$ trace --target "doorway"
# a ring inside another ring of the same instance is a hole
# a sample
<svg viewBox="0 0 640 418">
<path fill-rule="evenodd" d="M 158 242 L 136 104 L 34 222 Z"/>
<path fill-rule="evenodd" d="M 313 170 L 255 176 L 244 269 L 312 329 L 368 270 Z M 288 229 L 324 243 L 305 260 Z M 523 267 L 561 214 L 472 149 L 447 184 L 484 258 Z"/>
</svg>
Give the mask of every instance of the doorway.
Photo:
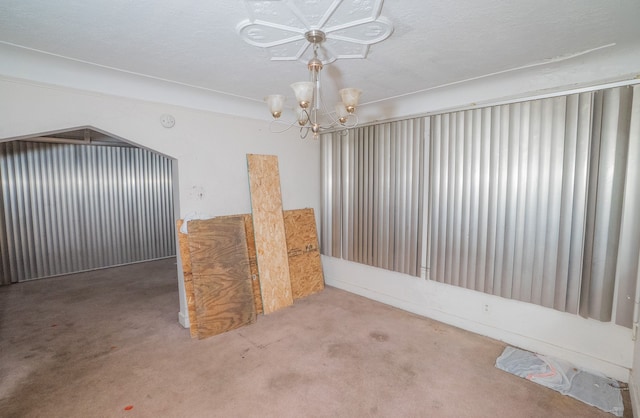
<svg viewBox="0 0 640 418">
<path fill-rule="evenodd" d="M 8 142 L 0 143 L 0 284 L 7 284 L 170 257 L 176 254 L 174 219 L 176 188 L 174 177 L 175 160 L 95 128 L 81 127 Z"/>
</svg>

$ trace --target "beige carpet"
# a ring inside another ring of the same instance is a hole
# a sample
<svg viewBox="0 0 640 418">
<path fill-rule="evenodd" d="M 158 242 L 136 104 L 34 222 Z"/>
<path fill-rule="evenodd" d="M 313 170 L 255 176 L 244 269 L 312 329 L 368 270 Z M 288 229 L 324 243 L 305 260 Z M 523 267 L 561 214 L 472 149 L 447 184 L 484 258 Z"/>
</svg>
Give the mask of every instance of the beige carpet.
<svg viewBox="0 0 640 418">
<path fill-rule="evenodd" d="M 613 417 L 569 397 L 494 368 L 495 360 L 503 349 L 503 344 L 330 287 L 277 313 L 259 317 L 256 324 L 204 340 L 194 340 L 177 324 L 178 298 L 174 259 L 158 261 L 14 285 L 0 288 L 0 417 L 420 417 Z M 625 416 L 632 417 L 629 407 Z"/>
</svg>

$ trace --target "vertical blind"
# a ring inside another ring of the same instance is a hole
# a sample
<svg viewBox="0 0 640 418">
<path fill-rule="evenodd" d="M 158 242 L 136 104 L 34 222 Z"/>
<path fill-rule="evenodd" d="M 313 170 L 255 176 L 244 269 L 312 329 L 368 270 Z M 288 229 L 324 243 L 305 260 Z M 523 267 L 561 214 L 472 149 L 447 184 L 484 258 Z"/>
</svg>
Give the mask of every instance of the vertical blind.
<svg viewBox="0 0 640 418">
<path fill-rule="evenodd" d="M 425 143 L 424 139 L 426 118 L 408 120 L 382 124 L 350 130 L 345 136 L 342 132 L 324 135 L 322 141 L 323 199 L 322 246 L 325 254 L 413 275 L 419 275 L 421 262 L 424 188 Z"/>
<path fill-rule="evenodd" d="M 433 208 L 430 223 L 430 279 L 506 297 L 563 309 L 567 303 L 566 294 L 578 296 L 579 272 L 569 270 L 569 266 L 580 261 L 581 255 L 570 252 L 571 239 L 559 240 L 559 230 L 580 235 L 570 227 L 574 223 L 582 227 L 581 213 L 575 213 L 576 219 L 562 211 L 581 199 L 563 179 L 563 174 L 579 178 L 581 165 L 576 159 L 576 154 L 587 156 L 582 143 L 573 135 L 564 140 L 567 103 L 564 97 L 433 116 L 432 134 L 432 175 L 430 203 Z M 571 101 L 569 112 L 579 110 L 580 101 L 589 101 L 588 95 Z M 563 171 L 565 164 L 574 170 Z M 556 293 L 556 286 L 565 291 Z"/>
<path fill-rule="evenodd" d="M 640 194 L 637 183 L 640 155 L 640 95 L 637 85 L 436 115 L 425 118 L 353 129 L 345 137 L 338 134 L 323 139 L 323 253 L 418 276 L 422 266 L 428 279 L 582 315 L 607 322 L 614 318 L 619 325 L 631 326 L 640 246 Z M 385 239 L 387 233 L 400 233 L 384 221 L 387 207 L 391 215 L 412 220 L 401 224 L 401 243 Z M 410 124 L 414 129 L 394 129 L 395 124 Z M 411 193 L 398 195 L 396 189 L 400 185 Z M 381 251 L 385 256 L 382 260 L 374 256 Z M 411 264 L 424 258 L 423 266 Z"/>
<path fill-rule="evenodd" d="M 2 284 L 159 258 L 175 255 L 175 241 L 173 237 L 173 202 L 172 163 L 168 158 L 137 148 L 38 143 L 30 142 L 9 142 L 0 144 L 0 239 Z"/>
</svg>

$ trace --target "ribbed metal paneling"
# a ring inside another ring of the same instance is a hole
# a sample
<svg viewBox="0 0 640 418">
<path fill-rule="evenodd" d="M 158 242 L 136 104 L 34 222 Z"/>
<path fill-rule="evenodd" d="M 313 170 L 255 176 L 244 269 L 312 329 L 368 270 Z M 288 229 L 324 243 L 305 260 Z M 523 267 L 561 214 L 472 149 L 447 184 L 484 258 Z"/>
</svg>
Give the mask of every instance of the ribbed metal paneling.
<svg viewBox="0 0 640 418">
<path fill-rule="evenodd" d="M 2 252 L 2 283 L 15 282 L 171 256 L 175 254 L 172 171 L 171 161 L 164 157 L 139 148 L 94 146 L 25 142 L 0 143 L 0 177 L 2 181 L 2 216 L 0 220 L 0 248 Z"/>
<path fill-rule="evenodd" d="M 616 314 L 616 323 L 626 327 L 632 327 L 633 321 L 639 319 L 634 317 L 635 300 L 640 254 L 640 188 L 639 184 L 640 174 L 640 85 L 635 85 L 633 89 L 633 95 L 629 126 L 629 135 L 628 154 L 625 181 L 621 232 L 618 253 L 616 276 L 616 281 L 618 288 Z"/>
<path fill-rule="evenodd" d="M 628 175 L 634 175 L 634 168 L 627 165 L 629 146 L 633 92 L 631 86 L 598 91 L 594 97 L 590 179 L 587 230 L 587 243 L 584 256 L 584 271 L 582 279 L 580 314 L 604 321 L 612 320 L 616 272 L 619 267 L 628 271 L 619 277 L 619 287 L 626 287 L 631 275 L 629 268 L 635 269 L 633 280 L 635 289 L 635 277 L 637 273 L 638 239 L 627 234 L 621 236 L 622 229 L 637 230 L 636 222 L 627 210 L 626 225 L 622 224 L 623 201 L 637 199 L 637 177 L 630 177 L 627 190 L 628 196 L 625 197 L 625 180 Z M 631 325 L 632 309 L 618 311 L 616 322 Z M 624 304 L 624 300 L 619 300 L 618 304 Z"/>
<path fill-rule="evenodd" d="M 323 194 L 322 241 L 324 254 L 416 275 L 421 264 L 429 279 L 607 321 L 614 317 L 617 324 L 632 327 L 640 251 L 640 190 L 637 184 L 640 156 L 640 86 L 628 86 L 443 114 L 349 130 L 348 136 L 325 134 L 322 144 Z M 414 251 L 426 243 L 416 256 Z"/>
<path fill-rule="evenodd" d="M 632 92 L 629 86 L 599 91 L 432 116 L 431 147 L 430 218 L 429 277 L 438 281 L 570 312 L 604 321 L 611 321 L 621 219 Z M 629 312 L 620 315 L 630 320 Z"/>
<path fill-rule="evenodd" d="M 446 114 L 434 116 L 432 126 L 432 178 L 430 194 L 431 216 L 430 278 L 446 283 L 564 310 L 568 303 L 577 309 L 577 299 L 567 301 L 567 294 L 577 297 L 581 271 L 568 268 L 581 261 L 581 252 L 571 252 L 571 244 L 576 241 L 581 245 L 584 214 L 570 209 L 584 207 L 585 166 L 588 152 L 589 115 L 581 121 L 587 134 L 579 139 L 574 135 L 565 138 L 565 119 L 567 111 L 574 113 L 589 109 L 590 93 L 570 99 L 562 97 Z M 575 195 L 574 184 L 582 181 L 582 195 Z M 573 233 L 576 239 L 559 239 L 560 229 L 569 236 Z M 556 287 L 565 291 L 558 294 Z"/>
<path fill-rule="evenodd" d="M 422 259 L 422 236 L 425 151 L 425 117 L 352 129 L 345 135 L 342 131 L 322 137 L 323 200 L 322 249 L 324 254 L 418 276 Z"/>
</svg>

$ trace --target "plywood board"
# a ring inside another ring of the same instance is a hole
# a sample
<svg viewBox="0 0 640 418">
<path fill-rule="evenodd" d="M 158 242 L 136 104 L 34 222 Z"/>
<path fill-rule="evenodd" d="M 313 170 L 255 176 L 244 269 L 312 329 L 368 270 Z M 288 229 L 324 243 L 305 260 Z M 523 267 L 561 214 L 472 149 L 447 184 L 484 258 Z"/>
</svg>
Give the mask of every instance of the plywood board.
<svg viewBox="0 0 640 418">
<path fill-rule="evenodd" d="M 324 289 L 324 281 L 314 213 L 313 208 L 284 211 L 283 215 L 285 227 L 292 292 L 294 299 L 299 299 L 320 291 Z"/>
<path fill-rule="evenodd" d="M 291 286 L 282 208 L 280 181 L 277 156 L 247 154 L 253 223 L 261 292 L 264 313 L 268 314 L 293 304 L 293 299 Z"/>
<path fill-rule="evenodd" d="M 205 220 L 194 220 L 189 222 L 189 242 L 198 328 L 198 338 L 203 338 L 231 330 L 254 322 L 256 317 L 247 252 L 244 218 L 238 217 L 217 218 Z"/>
<path fill-rule="evenodd" d="M 197 322 L 195 306 L 195 299 L 193 289 L 191 262 L 188 239 L 188 234 L 183 234 L 180 230 L 185 221 L 181 219 L 176 221 L 177 234 L 179 246 L 179 252 L 182 264 L 184 279 L 184 286 L 187 303 L 188 312 L 190 327 L 190 334 L 192 338 L 198 337 Z"/>
<path fill-rule="evenodd" d="M 262 299 L 260 289 L 259 271 L 258 269 L 254 234 L 252 216 L 249 214 L 244 214 L 240 215 L 229 215 L 232 216 L 242 216 L 245 224 L 245 231 L 247 244 L 248 256 L 254 296 L 254 304 L 256 309 L 256 313 L 259 314 L 263 313 Z"/>
</svg>

